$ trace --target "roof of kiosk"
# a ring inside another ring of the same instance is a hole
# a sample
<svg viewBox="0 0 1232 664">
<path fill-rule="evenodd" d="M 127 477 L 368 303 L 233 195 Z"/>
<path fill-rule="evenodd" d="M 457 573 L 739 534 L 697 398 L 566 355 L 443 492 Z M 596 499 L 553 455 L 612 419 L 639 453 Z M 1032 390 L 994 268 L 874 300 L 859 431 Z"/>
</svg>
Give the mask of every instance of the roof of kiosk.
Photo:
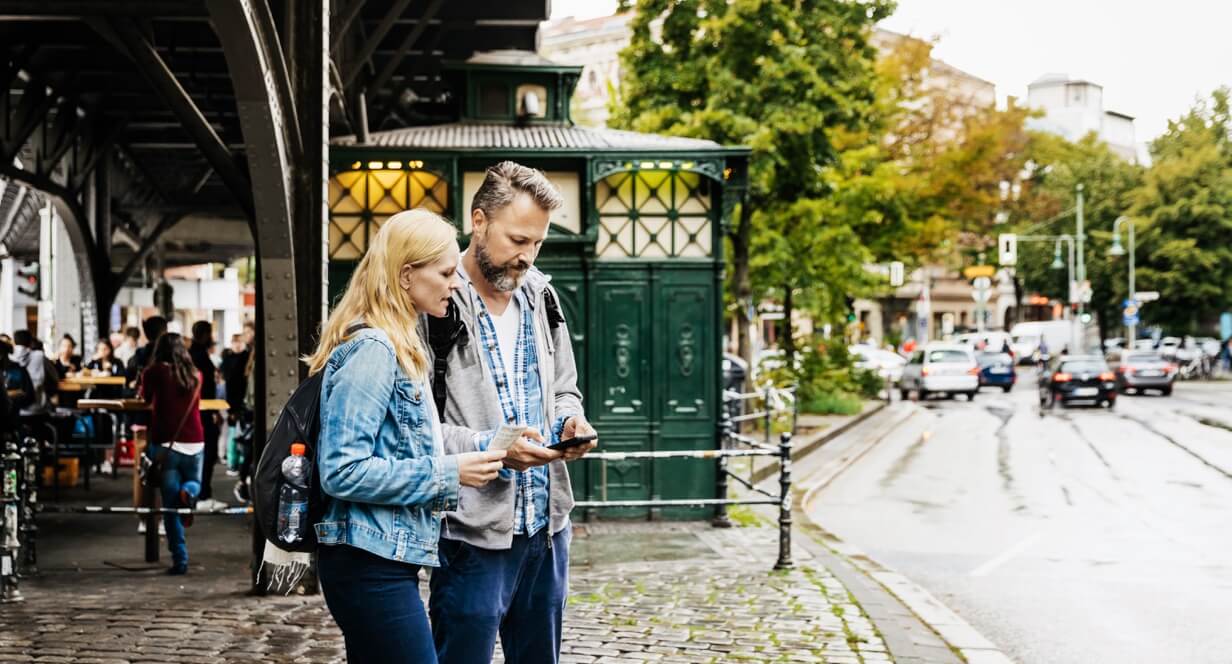
<svg viewBox="0 0 1232 664">
<path fill-rule="evenodd" d="M 559 150 L 592 152 L 597 151 L 678 151 L 687 152 L 732 150 L 710 140 L 665 136 L 610 129 L 598 129 L 560 123 L 519 126 L 497 123 L 456 122 L 438 125 L 414 127 L 372 133 L 366 146 L 407 148 L 435 150 Z M 333 140 L 331 144 L 339 146 L 360 146 L 354 136 L 344 136 Z"/>
</svg>

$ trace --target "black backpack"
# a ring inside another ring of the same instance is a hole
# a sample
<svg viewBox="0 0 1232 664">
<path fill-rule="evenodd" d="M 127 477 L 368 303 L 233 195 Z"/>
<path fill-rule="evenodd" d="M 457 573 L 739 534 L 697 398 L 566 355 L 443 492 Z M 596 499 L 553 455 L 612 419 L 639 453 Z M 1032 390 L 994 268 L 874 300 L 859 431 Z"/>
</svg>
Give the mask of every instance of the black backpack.
<svg viewBox="0 0 1232 664">
<path fill-rule="evenodd" d="M 311 376 L 296 388 L 269 434 L 252 478 L 252 495 L 254 517 L 267 541 L 283 550 L 293 552 L 312 552 L 318 545 L 314 526 L 322 520 L 327 503 L 327 496 L 322 492 L 316 467 L 316 457 L 320 423 L 319 403 L 324 370 Z M 298 543 L 288 544 L 277 538 L 279 496 L 283 483 L 281 465 L 290 454 L 291 445 L 298 442 L 307 445 L 305 456 L 309 465 L 308 509 L 304 536 Z M 347 329 L 347 337 L 368 326 L 361 324 Z"/>
</svg>

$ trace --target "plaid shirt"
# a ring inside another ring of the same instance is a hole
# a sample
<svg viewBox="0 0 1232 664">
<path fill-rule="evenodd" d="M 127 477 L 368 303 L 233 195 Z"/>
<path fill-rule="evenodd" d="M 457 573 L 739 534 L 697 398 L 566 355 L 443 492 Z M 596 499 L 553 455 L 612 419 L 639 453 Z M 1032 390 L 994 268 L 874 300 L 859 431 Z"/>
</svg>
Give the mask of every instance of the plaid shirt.
<svg viewBox="0 0 1232 664">
<path fill-rule="evenodd" d="M 545 430 L 542 383 L 535 344 L 535 335 L 531 308 L 520 288 L 513 293 L 521 315 L 513 358 L 513 375 L 508 377 L 501 355 L 495 324 L 483 300 L 472 286 L 470 290 L 477 314 L 480 342 L 486 362 L 496 385 L 505 422 L 523 424 L 538 431 L 552 442 L 556 442 L 564 421 L 554 424 L 551 433 Z M 513 533 L 533 535 L 549 524 L 548 493 L 549 473 L 546 465 L 532 468 L 526 471 L 514 471 L 516 486 Z M 483 448 L 492 439 L 489 434 Z M 512 471 L 502 470 L 502 474 Z"/>
</svg>

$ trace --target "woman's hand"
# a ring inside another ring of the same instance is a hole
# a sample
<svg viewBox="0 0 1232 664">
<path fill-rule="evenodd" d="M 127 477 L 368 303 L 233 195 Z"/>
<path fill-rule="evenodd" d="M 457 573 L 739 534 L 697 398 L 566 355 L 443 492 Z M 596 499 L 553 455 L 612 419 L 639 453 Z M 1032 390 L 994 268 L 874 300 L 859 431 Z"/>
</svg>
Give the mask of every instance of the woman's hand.
<svg viewBox="0 0 1232 664">
<path fill-rule="evenodd" d="M 459 480 L 462 485 L 472 487 L 481 487 L 497 477 L 507 452 L 503 450 L 475 452 L 457 454 Z"/>
</svg>

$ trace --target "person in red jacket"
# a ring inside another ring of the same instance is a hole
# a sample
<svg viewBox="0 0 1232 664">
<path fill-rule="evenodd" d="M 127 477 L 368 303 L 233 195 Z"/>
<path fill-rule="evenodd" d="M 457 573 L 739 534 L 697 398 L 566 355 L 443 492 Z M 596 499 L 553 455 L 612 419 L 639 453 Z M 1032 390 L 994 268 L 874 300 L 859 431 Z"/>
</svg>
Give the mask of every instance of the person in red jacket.
<svg viewBox="0 0 1232 664">
<path fill-rule="evenodd" d="M 152 407 L 149 429 L 149 443 L 146 453 L 153 458 L 163 457 L 161 490 L 164 507 L 180 507 L 193 508 L 200 492 L 204 449 L 204 433 L 199 413 L 202 379 L 194 365 L 180 334 L 168 333 L 159 337 L 155 344 L 151 363 L 141 375 L 140 394 Z M 174 576 L 187 573 L 188 557 L 184 528 L 192 524 L 192 515 L 164 514 L 164 523 L 173 564 L 166 572 Z"/>
</svg>

